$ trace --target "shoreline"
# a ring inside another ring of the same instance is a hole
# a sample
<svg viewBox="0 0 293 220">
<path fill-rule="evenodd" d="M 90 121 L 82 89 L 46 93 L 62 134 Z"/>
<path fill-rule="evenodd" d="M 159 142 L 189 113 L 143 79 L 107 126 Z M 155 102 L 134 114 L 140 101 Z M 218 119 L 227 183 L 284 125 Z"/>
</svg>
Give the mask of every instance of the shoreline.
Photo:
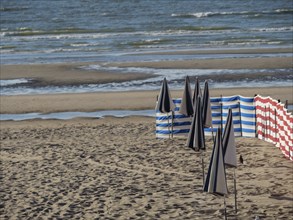
<svg viewBox="0 0 293 220">
<path fill-rule="evenodd" d="M 233 95 L 252 96 L 259 94 L 263 96 L 270 96 L 275 99 L 280 99 L 284 104 L 287 99 L 289 104 L 293 104 L 293 87 L 288 86 L 286 87 L 269 87 L 256 87 L 212 88 L 212 85 L 217 83 L 226 82 L 232 85 L 235 81 L 240 80 L 257 81 L 261 82 L 265 77 L 274 83 L 275 76 L 282 80 L 291 80 L 286 71 L 278 73 L 274 71 L 268 72 L 264 70 L 277 68 L 289 70 L 292 68 L 292 57 L 278 57 L 278 52 L 289 52 L 289 48 L 275 49 L 241 49 L 233 51 L 229 50 L 212 50 L 208 53 L 229 53 L 236 52 L 240 54 L 250 52 L 256 53 L 275 52 L 277 57 L 235 58 L 211 59 L 200 59 L 151 62 L 141 62 L 89 63 L 68 63 L 46 64 L 12 65 L 0 65 L 1 71 L 0 79 L 6 79 L 29 78 L 33 80 L 29 88 L 35 88 L 58 85 L 58 86 L 114 83 L 148 79 L 157 76 L 158 84 L 160 76 L 145 72 L 125 72 L 115 69 L 117 67 L 142 67 L 166 69 L 213 69 L 232 69 L 231 73 L 220 74 L 214 73 L 210 75 L 197 75 L 201 82 L 209 78 L 214 82 L 210 84 L 210 96 L 229 96 Z M 159 92 L 159 83 L 156 89 L 150 90 L 139 89 L 130 91 L 108 92 L 68 93 L 50 94 L 0 96 L 1 107 L 0 114 L 30 113 L 34 112 L 41 113 L 64 112 L 73 111 L 90 112 L 102 110 L 137 110 L 154 109 L 156 98 Z M 173 98 L 180 98 L 182 95 L 184 82 L 183 75 L 175 79 L 182 86 L 182 90 L 174 90 L 170 87 Z M 252 74 L 239 72 L 233 74 L 233 71 L 238 69 L 262 69 Z M 105 68 L 99 69 L 85 69 L 90 65 L 99 65 Z M 189 51 L 177 51 L 178 54 L 182 53 L 186 54 L 195 52 Z M 12 86 L 19 87 L 26 84 L 18 84 Z M 190 78 L 192 80 L 197 76 L 195 75 Z M 165 75 L 168 80 L 168 73 Z"/>
<path fill-rule="evenodd" d="M 279 53 L 293 53 L 292 48 L 241 48 L 239 49 L 232 49 L 188 50 L 168 51 L 156 52 L 130 53 L 130 60 L 131 56 L 154 55 L 172 55 L 213 54 L 264 54 L 271 53 L 276 55 L 273 57 L 256 57 L 214 58 L 198 59 L 193 57 L 189 59 L 188 57 L 183 60 L 137 61 L 130 62 L 128 61 L 121 62 L 117 61 L 103 62 L 85 62 L 63 63 L 39 64 L 0 64 L 1 72 L 0 79 L 4 80 L 24 78 L 32 80 L 27 85 L 32 87 L 53 86 L 76 86 L 86 84 L 120 83 L 132 80 L 141 80 L 156 77 L 152 73 L 140 71 L 140 72 L 130 71 L 125 68 L 142 68 L 165 69 L 228 69 L 232 70 L 245 69 L 292 69 L 292 57 L 280 57 Z M 87 69 L 91 65 L 97 65 L 101 67 L 96 69 Z M 242 74 L 240 78 L 246 78 L 250 74 Z M 220 77 L 213 76 L 217 81 Z M 209 76 L 201 75 L 206 78 Z M 122 72 L 120 68 L 124 68 Z M 228 75 L 226 78 L 232 77 Z"/>
<path fill-rule="evenodd" d="M 179 55 L 183 55 L 204 54 L 258 54 L 279 53 L 292 53 L 293 49 L 292 48 L 284 47 L 260 47 L 258 48 L 217 48 L 195 49 L 188 49 L 170 50 L 159 52 L 153 51 L 155 52 L 145 52 L 142 54 L 166 55 L 164 54 Z"/>
<path fill-rule="evenodd" d="M 105 110 L 141 110 L 154 109 L 157 95 L 159 95 L 159 90 L 155 90 L 153 91 L 139 91 L 117 92 L 105 92 L 89 93 L 67 94 L 30 95 L 12 96 L 0 96 L 0 104 L 1 102 L 0 113 L 3 114 L 31 113 L 33 112 L 42 113 L 65 112 L 73 111 L 90 112 Z M 239 95 L 252 97 L 256 94 L 259 94 L 263 96 L 270 96 L 275 99 L 280 99 L 284 104 L 287 99 L 289 104 L 293 104 L 293 87 L 276 87 L 274 88 L 252 88 L 254 89 L 240 88 L 210 89 L 210 96 L 213 97 L 222 95 L 225 96 Z M 183 89 L 181 90 L 171 90 L 171 94 L 173 98 L 180 98 L 183 93 Z"/>
</svg>

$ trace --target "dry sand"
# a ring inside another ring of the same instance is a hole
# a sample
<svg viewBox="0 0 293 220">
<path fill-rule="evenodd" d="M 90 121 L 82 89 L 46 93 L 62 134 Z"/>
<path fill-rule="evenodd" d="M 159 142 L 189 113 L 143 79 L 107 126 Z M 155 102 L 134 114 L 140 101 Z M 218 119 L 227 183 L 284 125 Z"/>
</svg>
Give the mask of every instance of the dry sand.
<svg viewBox="0 0 293 220">
<path fill-rule="evenodd" d="M 56 120 L 35 120 L 23 122 L 1 122 L 1 165 L 2 169 L 1 190 L 1 219 L 156 219 L 223 219 L 223 198 L 202 192 L 202 179 L 199 155 L 186 147 L 184 139 L 164 140 L 155 138 L 154 118 L 136 117 L 129 118 L 79 119 L 66 121 Z M 237 154 L 244 157 L 244 164 L 238 163 L 237 171 L 238 211 L 237 218 L 234 212 L 233 179 L 233 170 L 227 170 L 228 185 L 230 194 L 227 200 L 228 219 L 253 219 L 256 215 L 263 219 L 292 219 L 293 213 L 293 184 L 292 163 L 283 157 L 281 152 L 271 144 L 255 138 L 237 138 Z M 207 143 L 207 151 L 205 155 L 206 173 L 213 143 L 210 138 Z"/>
<path fill-rule="evenodd" d="M 203 192 L 200 160 L 200 156 L 185 146 L 185 139 L 163 140 L 155 138 L 155 119 L 142 117 L 112 118 L 108 117 L 101 119 L 44 120 L 15 121 L 0 121 L 1 137 L 0 159 L 1 163 L 0 219 L 174 219 L 223 219 L 223 199 Z M 257 215 L 262 219 L 293 219 L 293 163 L 284 158 L 281 152 L 271 144 L 255 138 L 237 138 L 237 156 L 242 155 L 245 162 L 237 167 L 238 208 L 239 212 L 236 217 L 233 210 L 234 199 L 233 192 L 232 170 L 227 171 L 228 183 L 230 194 L 227 200 L 228 219 L 253 219 Z M 0 113 L 52 112 L 69 111 L 89 111 L 123 109 L 153 109 L 158 91 L 140 91 L 133 92 L 44 95 L 0 96 L 1 108 Z M 78 67 L 89 64 L 43 64 L 41 65 L 1 65 L 1 79 L 12 79 L 22 77 L 34 78 L 34 86 L 51 85 L 82 84 L 92 82 L 110 82 L 149 77 L 145 74 L 120 74 L 82 70 Z M 132 64 L 139 66 L 153 66 L 164 68 L 210 68 L 214 67 L 221 68 L 292 68 L 292 59 L 284 58 L 262 58 L 258 59 L 245 58 L 235 59 L 206 60 Z M 286 100 L 293 104 L 292 87 L 283 87 L 279 88 L 257 88 L 217 89 L 211 90 L 211 96 L 240 94 L 246 96 L 253 96 L 254 94 L 269 95 L 284 102 Z M 205 155 L 206 172 L 213 144 L 209 138 Z M 269 51 L 249 50 L 242 53 L 254 53 L 291 52 L 279 50 Z M 172 97 L 181 97 L 183 91 L 172 91 Z M 129 66 L 130 62 L 125 64 L 108 64 L 113 65 Z M 219 53 L 232 53 L 232 51 L 223 51 Z"/>
</svg>

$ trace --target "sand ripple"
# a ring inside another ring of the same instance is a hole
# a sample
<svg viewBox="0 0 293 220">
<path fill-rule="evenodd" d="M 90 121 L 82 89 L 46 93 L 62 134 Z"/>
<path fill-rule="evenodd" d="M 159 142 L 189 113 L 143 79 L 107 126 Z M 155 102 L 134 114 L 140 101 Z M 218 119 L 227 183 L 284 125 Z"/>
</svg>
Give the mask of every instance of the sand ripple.
<svg viewBox="0 0 293 220">
<path fill-rule="evenodd" d="M 161 140 L 155 139 L 155 126 L 152 118 L 131 118 L 117 119 L 109 118 L 97 120 L 82 119 L 67 121 L 53 121 L 3 122 L 1 128 L 1 165 L 2 169 L 1 188 L 1 219 L 116 219 L 223 219 L 223 199 L 215 196 L 202 193 L 202 181 L 200 161 L 199 155 L 185 147 L 185 141 L 180 139 L 170 140 Z M 238 147 L 237 152 L 243 156 L 245 163 L 237 168 L 238 194 L 238 219 L 253 219 L 255 215 L 268 219 L 289 219 L 293 214 L 292 164 L 282 156 L 278 149 L 272 145 L 257 139 L 237 138 Z M 236 219 L 233 209 L 234 198 L 232 193 L 227 200 L 228 215 L 230 219 Z M 233 170 L 228 169 L 227 174 L 229 191 L 233 193 Z M 206 169 L 208 165 L 212 144 L 210 139 L 207 143 L 209 150 L 205 153 Z"/>
</svg>

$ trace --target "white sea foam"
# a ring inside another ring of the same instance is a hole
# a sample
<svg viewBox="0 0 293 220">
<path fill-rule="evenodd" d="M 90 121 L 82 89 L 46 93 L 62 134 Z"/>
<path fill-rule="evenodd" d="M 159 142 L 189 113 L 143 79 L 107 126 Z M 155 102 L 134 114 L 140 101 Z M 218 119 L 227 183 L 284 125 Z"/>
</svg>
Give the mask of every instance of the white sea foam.
<svg viewBox="0 0 293 220">
<path fill-rule="evenodd" d="M 0 84 L 1 88 L 3 86 L 7 86 L 19 84 L 27 83 L 31 80 L 23 78 L 22 78 L 18 79 L 14 79 L 4 80 L 0 80 Z"/>
<path fill-rule="evenodd" d="M 256 32 L 254 31 L 265 32 L 286 32 L 293 31 L 293 26 L 289 26 L 285 27 L 279 27 L 263 28 L 253 28 L 249 30 Z"/>
<path fill-rule="evenodd" d="M 251 45 L 260 48 L 275 45 L 288 48 L 292 46 L 292 5 L 290 1 L 261 0 L 255 1 L 251 4 L 245 4 L 240 0 L 236 0 L 232 2 L 218 1 L 205 1 L 205 4 L 200 4 L 196 1 L 181 1 L 178 5 L 178 0 L 164 1 L 156 1 L 156 4 L 151 4 L 147 1 L 140 1 L 140 4 L 134 4 L 130 1 L 124 1 L 120 5 L 115 1 L 92 1 L 89 7 L 79 1 L 55 1 L 56 4 L 50 4 L 50 1 L 45 1 L 41 4 L 34 0 L 18 1 L 19 6 L 12 8 L 8 0 L 4 0 L 1 15 L 1 57 L 2 64 L 74 62 L 110 61 L 125 62 L 126 58 L 121 56 L 120 60 L 113 55 L 101 57 L 107 53 L 126 53 L 136 51 L 144 51 L 168 49 L 210 48 L 214 45 L 218 48 L 238 46 L 246 48 Z M 260 42 L 245 40 L 245 39 L 270 39 L 266 42 Z M 232 42 L 228 40 L 236 38 L 243 38 L 243 42 Z M 224 42 L 218 44 L 208 44 L 215 41 Z M 23 6 L 28 8 L 23 11 Z M 176 5 L 176 11 L 172 6 Z M 140 59 L 134 56 L 135 60 Z M 96 54 L 97 59 L 93 58 Z"/>
<path fill-rule="evenodd" d="M 293 11 L 292 9 L 275 9 L 277 10 L 269 11 L 242 11 L 236 12 L 238 11 L 232 12 L 205 12 L 187 13 L 174 13 L 170 15 L 173 17 L 191 17 L 202 18 L 212 16 L 216 16 L 235 15 L 253 15 L 253 16 L 262 14 L 266 14 L 285 13 L 289 12 L 289 13 Z"/>
</svg>

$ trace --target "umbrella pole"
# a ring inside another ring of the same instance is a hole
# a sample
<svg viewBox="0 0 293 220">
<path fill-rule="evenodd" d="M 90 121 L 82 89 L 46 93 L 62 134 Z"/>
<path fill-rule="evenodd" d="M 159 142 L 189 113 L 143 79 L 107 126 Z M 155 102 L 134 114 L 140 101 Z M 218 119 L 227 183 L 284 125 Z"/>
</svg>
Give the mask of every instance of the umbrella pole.
<svg viewBox="0 0 293 220">
<path fill-rule="evenodd" d="M 213 143 L 215 143 L 215 139 L 213 130 L 213 126 L 211 126 L 212 135 Z"/>
<path fill-rule="evenodd" d="M 227 216 L 226 203 L 225 194 L 224 196 L 224 219 L 227 220 Z"/>
<path fill-rule="evenodd" d="M 168 124 L 168 128 L 169 140 L 170 138 L 170 133 L 169 120 L 169 113 L 167 113 L 167 118 L 168 122 L 167 120 Z"/>
<path fill-rule="evenodd" d="M 239 212 L 238 211 L 237 204 L 237 196 L 236 181 L 236 171 L 235 170 L 237 169 L 234 168 L 234 192 L 235 206 L 235 213 Z"/>
<path fill-rule="evenodd" d="M 171 137 L 173 140 L 173 127 L 174 117 L 174 113 L 172 110 L 171 115 Z"/>
<path fill-rule="evenodd" d="M 203 185 L 204 187 L 205 179 L 204 165 L 204 156 L 202 151 L 201 150 L 201 155 L 202 169 L 202 175 Z"/>
</svg>

